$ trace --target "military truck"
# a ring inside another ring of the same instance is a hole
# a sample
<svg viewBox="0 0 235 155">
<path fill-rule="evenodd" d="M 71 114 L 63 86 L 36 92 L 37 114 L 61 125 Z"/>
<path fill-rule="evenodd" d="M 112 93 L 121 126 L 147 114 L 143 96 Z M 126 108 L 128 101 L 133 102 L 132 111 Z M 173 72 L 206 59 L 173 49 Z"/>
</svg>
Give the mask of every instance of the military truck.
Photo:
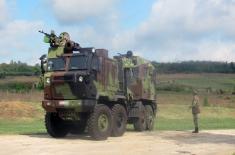
<svg viewBox="0 0 235 155">
<path fill-rule="evenodd" d="M 125 54 L 120 54 L 112 59 L 108 57 L 108 51 L 105 49 L 85 48 L 81 47 L 77 42 L 71 41 L 68 33 L 64 32 L 57 37 L 53 30 L 50 35 L 41 31 L 44 35 L 44 42 L 51 44 L 47 55 L 43 55 L 40 59 L 41 61 L 42 77 L 44 85 L 44 99 L 42 105 L 46 112 L 45 119 L 45 126 L 50 136 L 57 138 L 65 137 L 68 133 L 77 134 L 87 131 L 90 136 L 97 140 L 102 140 L 106 139 L 110 136 L 122 136 L 126 130 L 127 124 L 133 124 L 136 131 L 154 130 L 154 122 L 157 110 L 156 93 L 156 70 L 150 62 L 144 59 L 134 55 L 130 50 Z"/>
</svg>

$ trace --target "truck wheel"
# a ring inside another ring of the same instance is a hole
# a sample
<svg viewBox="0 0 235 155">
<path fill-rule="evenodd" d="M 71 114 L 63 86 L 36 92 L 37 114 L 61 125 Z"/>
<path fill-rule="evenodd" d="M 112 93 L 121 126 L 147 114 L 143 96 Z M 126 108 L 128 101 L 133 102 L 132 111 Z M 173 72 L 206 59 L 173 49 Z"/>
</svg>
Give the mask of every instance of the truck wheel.
<svg viewBox="0 0 235 155">
<path fill-rule="evenodd" d="M 139 132 L 146 130 L 146 111 L 144 106 L 142 105 L 139 118 L 136 118 L 134 121 L 134 125 L 133 123 L 134 127 L 134 129 L 137 131 L 141 131 Z"/>
<path fill-rule="evenodd" d="M 55 138 L 61 138 L 66 136 L 69 131 L 69 127 L 66 125 L 65 121 L 60 118 L 57 113 L 53 113 L 47 112 L 45 116 L 45 123 L 46 129 L 49 135 Z"/>
<path fill-rule="evenodd" d="M 151 106 L 150 105 L 146 105 L 145 107 L 146 111 L 146 120 L 147 130 L 152 131 L 154 128 L 154 122 L 155 118 L 153 110 Z"/>
<path fill-rule="evenodd" d="M 121 136 L 125 133 L 126 129 L 127 121 L 127 114 L 125 109 L 122 105 L 118 104 L 116 104 L 112 109 L 113 122 L 113 126 L 112 133 L 111 135 L 115 137 Z"/>
<path fill-rule="evenodd" d="M 100 104 L 98 105 L 96 105 L 93 112 L 91 113 L 89 118 L 88 121 L 88 132 L 91 137 L 97 140 L 103 140 L 107 139 L 110 135 L 112 130 L 112 118 L 111 111 L 106 105 Z"/>
</svg>

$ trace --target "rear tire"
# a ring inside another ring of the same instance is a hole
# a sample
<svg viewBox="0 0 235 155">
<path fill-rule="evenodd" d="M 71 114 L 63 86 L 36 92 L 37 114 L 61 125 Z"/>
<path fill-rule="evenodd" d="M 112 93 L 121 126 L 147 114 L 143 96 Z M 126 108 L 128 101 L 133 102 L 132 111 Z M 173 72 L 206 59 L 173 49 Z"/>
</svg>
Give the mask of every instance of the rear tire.
<svg viewBox="0 0 235 155">
<path fill-rule="evenodd" d="M 147 130 L 152 131 L 154 128 L 154 123 L 155 119 L 154 112 L 151 106 L 150 105 L 146 105 L 145 107 L 146 111 L 146 122 Z"/>
<path fill-rule="evenodd" d="M 141 104 L 140 115 L 138 119 L 137 117 L 134 121 L 133 126 L 134 124 L 134 129 L 137 131 L 143 132 L 142 131 L 146 130 L 146 112 L 145 108 L 143 104 Z"/>
<path fill-rule="evenodd" d="M 69 128 L 65 121 L 60 118 L 57 113 L 55 113 L 47 112 L 45 116 L 45 123 L 46 129 L 49 135 L 55 138 L 60 138 L 64 137 L 68 134 L 69 130 Z"/>
<path fill-rule="evenodd" d="M 91 137 L 97 140 L 104 140 L 108 138 L 111 134 L 112 128 L 112 117 L 111 110 L 106 105 L 100 104 L 98 105 L 96 105 L 93 112 L 91 113 L 89 118 L 88 121 L 88 132 Z"/>
<path fill-rule="evenodd" d="M 122 105 L 118 104 L 116 104 L 112 109 L 113 123 L 112 136 L 117 137 L 121 136 L 125 133 L 126 129 L 127 121 L 127 113 L 125 109 Z"/>
</svg>

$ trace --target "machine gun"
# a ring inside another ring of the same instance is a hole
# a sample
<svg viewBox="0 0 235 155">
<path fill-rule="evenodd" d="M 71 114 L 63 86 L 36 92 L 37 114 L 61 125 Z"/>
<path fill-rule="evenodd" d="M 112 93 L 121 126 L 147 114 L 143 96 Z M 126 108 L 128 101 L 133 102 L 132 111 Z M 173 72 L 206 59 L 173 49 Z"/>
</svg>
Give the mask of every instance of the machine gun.
<svg viewBox="0 0 235 155">
<path fill-rule="evenodd" d="M 43 31 L 44 30 L 40 30 L 37 32 L 44 34 L 45 35 L 44 38 L 44 42 L 46 43 L 50 43 L 51 48 L 52 47 L 56 47 L 59 46 L 59 40 L 58 42 L 59 38 L 55 35 L 55 33 L 52 29 L 51 34 L 49 34 Z"/>
</svg>

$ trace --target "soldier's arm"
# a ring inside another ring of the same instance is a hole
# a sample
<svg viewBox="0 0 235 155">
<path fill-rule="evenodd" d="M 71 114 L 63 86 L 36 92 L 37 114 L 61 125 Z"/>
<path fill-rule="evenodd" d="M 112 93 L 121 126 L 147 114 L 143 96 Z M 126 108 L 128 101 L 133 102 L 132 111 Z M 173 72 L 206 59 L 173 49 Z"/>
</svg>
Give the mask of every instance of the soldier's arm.
<svg viewBox="0 0 235 155">
<path fill-rule="evenodd" d="M 192 107 L 195 107 L 197 105 L 198 101 L 196 97 L 194 97 L 192 103 Z"/>
<path fill-rule="evenodd" d="M 199 99 L 200 98 L 196 97 L 194 99 L 194 106 L 199 106 Z"/>
</svg>

